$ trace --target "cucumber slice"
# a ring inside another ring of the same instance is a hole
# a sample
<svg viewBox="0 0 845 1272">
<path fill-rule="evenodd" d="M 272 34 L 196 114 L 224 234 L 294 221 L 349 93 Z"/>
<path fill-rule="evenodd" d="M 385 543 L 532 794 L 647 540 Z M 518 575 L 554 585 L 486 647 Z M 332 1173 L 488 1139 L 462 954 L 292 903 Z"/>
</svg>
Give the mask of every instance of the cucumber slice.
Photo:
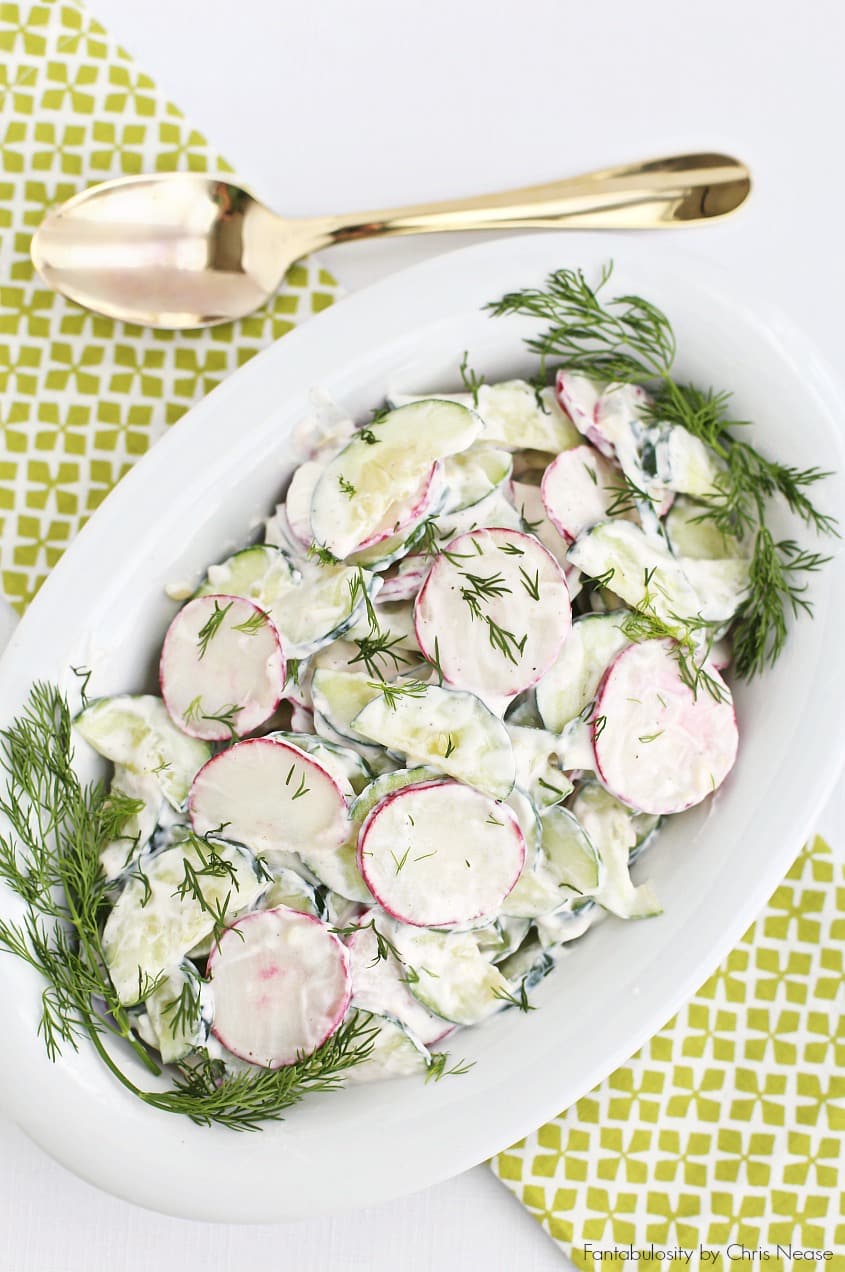
<svg viewBox="0 0 845 1272">
<path fill-rule="evenodd" d="M 380 582 L 375 576 L 348 565 L 321 565 L 303 560 L 299 569 L 294 570 L 283 552 L 265 545 L 258 545 L 239 553 L 209 570 L 208 581 L 199 589 L 198 596 L 226 590 L 227 595 L 242 596 L 258 605 L 269 614 L 280 634 L 286 655 L 298 659 L 306 657 L 342 635 L 364 611 L 366 602 L 361 583 L 371 598 L 377 592 Z"/>
<path fill-rule="evenodd" d="M 666 532 L 671 547 L 675 555 L 686 560 L 714 560 L 750 557 L 751 543 L 744 543 L 732 536 L 723 535 L 710 519 L 697 519 L 707 511 L 706 505 L 684 498 L 678 498 L 665 519 Z"/>
<path fill-rule="evenodd" d="M 371 917 L 365 916 L 359 929 L 347 938 L 346 943 L 349 950 L 353 1005 L 357 1008 L 396 1020 L 427 1047 L 441 1039 L 447 1031 L 442 1018 L 432 1013 L 411 994 L 405 979 L 405 969 L 389 949 L 381 951 L 374 927 L 378 928 L 385 920 L 376 912 L 370 912 Z"/>
<path fill-rule="evenodd" d="M 472 1025 L 480 1022 L 501 1009 L 512 990 L 501 971 L 482 955 L 474 934 L 469 932 L 453 933 L 416 928 L 390 920 L 383 920 L 384 934 L 396 948 L 406 968 L 406 979 L 413 996 L 430 1010 L 444 1019 L 458 1025 Z"/>
<path fill-rule="evenodd" d="M 460 927 L 494 915 L 520 875 L 526 855 L 525 841 L 515 815 L 507 807 L 457 782 L 446 781 L 402 789 L 389 795 L 369 813 L 359 836 L 359 868 L 372 893 L 387 912 L 406 924 L 441 928 Z M 459 839 L 450 830 L 457 824 L 463 828 Z"/>
<path fill-rule="evenodd" d="M 361 741 L 361 735 L 353 727 L 353 723 L 364 708 L 379 695 L 379 689 L 368 675 L 346 670 L 336 670 L 322 667 L 315 670 L 312 680 L 312 694 L 315 710 L 335 731 L 339 737 L 348 741 Z"/>
<path fill-rule="evenodd" d="M 714 667 L 706 669 L 718 698 L 702 684 L 696 692 L 683 680 L 671 642 L 648 640 L 622 651 L 611 664 L 600 688 L 595 710 L 593 741 L 598 773 L 605 786 L 621 801 L 637 811 L 659 815 L 682 811 L 702 801 L 721 785 L 736 760 L 738 741 L 736 718 L 729 689 Z"/>
<path fill-rule="evenodd" d="M 473 933 L 481 953 L 493 963 L 499 963 L 510 955 L 521 945 L 528 933 L 531 920 L 501 915 L 491 924 L 477 930 Z"/>
<path fill-rule="evenodd" d="M 484 423 L 484 440 L 516 450 L 528 448 L 556 455 L 579 442 L 578 434 L 550 390 L 541 390 L 539 397 L 533 386 L 521 379 L 479 387 L 477 409 Z"/>
<path fill-rule="evenodd" d="M 206 742 L 186 736 L 173 723 L 161 699 L 150 695 L 132 696 L 125 695 L 96 700 L 78 715 L 74 722 L 76 729 L 94 750 L 113 763 L 138 775 L 155 775 L 165 798 L 177 811 L 184 807 L 195 774 L 210 757 L 211 749 Z"/>
<path fill-rule="evenodd" d="M 724 466 L 709 447 L 683 427 L 675 425 L 663 425 L 658 439 L 654 445 L 654 461 L 656 476 L 667 489 L 698 498 L 707 498 L 718 494 L 720 477 L 724 470 Z"/>
<path fill-rule="evenodd" d="M 272 880 L 260 899 L 261 909 L 272 909 L 281 906 L 315 917 L 323 917 L 314 887 L 294 869 L 287 866 L 275 866 L 272 871 Z"/>
<path fill-rule="evenodd" d="M 500 488 L 472 507 L 446 515 L 435 517 L 433 522 L 437 540 L 440 550 L 457 536 L 463 535 L 480 527 L 492 526 L 502 529 L 521 531 L 523 527 L 521 519 L 513 506 L 503 492 Z"/>
<path fill-rule="evenodd" d="M 238 743 L 211 759 L 196 776 L 189 799 L 189 813 L 194 829 L 202 836 L 225 824 L 228 837 L 262 854 L 291 851 L 310 859 L 317 853 L 330 853 L 344 843 L 348 829 L 347 804 L 341 789 L 326 768 L 310 755 L 291 743 L 261 738 Z"/>
<path fill-rule="evenodd" d="M 388 795 L 407 786 L 427 784 L 440 779 L 441 775 L 434 767 L 422 765 L 406 768 L 383 774 L 376 778 L 363 790 L 350 809 L 350 818 L 353 824 L 360 828 L 370 811 Z M 357 829 L 354 836 L 357 840 Z"/>
<path fill-rule="evenodd" d="M 748 593 L 750 584 L 750 561 L 740 558 L 714 560 L 681 560 L 685 575 L 701 599 L 701 616 L 712 623 L 726 624 L 731 621 Z"/>
<path fill-rule="evenodd" d="M 562 771 L 562 749 L 558 735 L 542 729 L 519 726 L 508 722 L 505 727 L 511 742 L 516 768 L 516 784 L 528 794 L 535 805 L 541 809 L 558 803 L 569 795 L 573 788 L 572 783 Z"/>
<path fill-rule="evenodd" d="M 649 883 L 635 886 L 629 875 L 629 856 L 637 838 L 633 818 L 630 811 L 597 783 L 589 782 L 581 787 L 572 805 L 572 810 L 599 856 L 601 863 L 598 887 L 593 895 L 599 905 L 619 917 L 627 919 L 650 917 L 663 911 Z"/>
<path fill-rule="evenodd" d="M 520 516 L 521 528 L 527 533 L 533 534 L 555 558 L 565 571 L 573 569 L 568 564 L 568 543 L 548 517 L 543 502 L 539 486 L 526 484 L 519 481 L 512 481 L 510 485 L 510 497 Z"/>
<path fill-rule="evenodd" d="M 388 697 L 379 692 L 354 718 L 353 726 L 356 732 L 414 761 L 430 764 L 441 772 L 471 785 L 496 798 L 506 797 L 514 785 L 515 771 L 512 748 L 504 725 L 475 695 L 428 685 L 413 696 Z"/>
<path fill-rule="evenodd" d="M 378 533 L 390 511 L 415 495 L 437 461 L 464 450 L 477 438 L 482 426 L 478 417 L 464 407 L 433 398 L 396 409 L 381 418 L 369 431 L 376 444 L 357 437 L 328 463 L 314 493 L 311 510 L 311 523 L 315 540 L 341 559 L 367 543 L 374 533 Z"/>
<path fill-rule="evenodd" d="M 214 1013 L 213 997 L 209 984 L 201 978 L 194 964 L 185 959 L 179 966 L 171 970 L 160 985 L 145 1001 L 146 1011 L 155 1036 L 155 1042 L 164 1063 L 171 1063 L 184 1058 L 195 1049 L 204 1045 L 209 1035 Z"/>
<path fill-rule="evenodd" d="M 552 913 L 595 891 L 599 881 L 598 857 L 582 827 L 568 810 L 554 806 L 541 816 L 541 851 L 538 859 L 531 868 L 524 870 L 516 885 L 503 904 L 503 911 L 509 915 L 530 919 Z"/>
<path fill-rule="evenodd" d="M 700 615 L 702 602 L 683 570 L 681 564 L 660 539 L 649 535 L 631 522 L 615 520 L 601 522 L 583 533 L 570 550 L 570 560 L 590 577 L 606 579 L 608 587 L 632 608 L 643 608 L 648 602 L 657 616 L 669 624 Z"/>
<path fill-rule="evenodd" d="M 450 542 L 448 550 L 437 557 L 414 606 L 419 647 L 450 684 L 501 704 L 534 685 L 555 660 L 571 624 L 571 609 L 562 569 L 552 556 L 532 535 L 495 528 L 473 531 Z"/>
<path fill-rule="evenodd" d="M 530 991 L 552 971 L 555 965 L 555 960 L 552 954 L 544 950 L 536 935 L 532 932 L 517 950 L 506 958 L 500 965 L 502 972 L 506 977 L 513 994 L 513 988 L 520 989 L 524 987 L 526 992 Z"/>
<path fill-rule="evenodd" d="M 509 452 L 478 443 L 461 453 L 447 458 L 443 464 L 443 477 L 447 493 L 442 515 L 447 515 L 475 507 L 505 483 L 512 472 L 512 458 Z"/>
<path fill-rule="evenodd" d="M 367 1059 L 351 1068 L 348 1073 L 347 1082 L 354 1084 L 411 1076 L 426 1072 L 431 1061 L 431 1057 L 427 1049 L 402 1022 L 362 1007 L 369 1018 L 368 1024 L 377 1030 Z M 353 999 L 351 1006 L 353 1010 L 359 1009 L 360 1005 Z"/>
<path fill-rule="evenodd" d="M 586 615 L 576 619 L 556 661 L 539 683 L 535 691 L 538 711 L 546 728 L 560 734 L 571 721 L 578 717 L 595 698 L 602 675 L 616 654 L 630 642 L 620 629 L 628 611 L 606 614 Z"/>
<path fill-rule="evenodd" d="M 103 933 L 103 951 L 110 978 L 122 1004 L 130 1005 L 141 1000 L 150 981 L 173 968 L 214 928 L 215 912 L 236 913 L 249 907 L 265 886 L 265 877 L 252 854 L 237 844 L 211 838 L 205 843 L 181 842 L 142 861 L 140 870 L 127 879 L 106 921 Z M 180 897 L 179 889 L 189 877 L 189 870 L 197 874 L 202 901 L 189 889 Z"/>
<path fill-rule="evenodd" d="M 601 910 L 591 903 L 578 909 L 565 909 L 538 917 L 535 922 L 535 929 L 541 946 L 544 951 L 552 950 L 580 938 L 601 916 Z"/>
<path fill-rule="evenodd" d="M 157 774 L 137 773 L 120 765 L 116 765 L 110 789 L 112 793 L 118 793 L 138 802 L 140 807 L 125 821 L 121 836 L 104 847 L 100 854 L 101 867 L 106 879 L 113 880 L 123 872 L 132 868 L 145 851 L 162 813 L 162 793 Z"/>
<path fill-rule="evenodd" d="M 163 700 L 172 718 L 183 732 L 203 740 L 220 741 L 252 732 L 273 714 L 280 703 L 286 677 L 286 663 L 276 627 L 267 614 L 250 601 L 234 596 L 208 595 L 191 600 L 173 619 L 167 631 L 160 658 L 160 681 Z"/>
<path fill-rule="evenodd" d="M 348 954 L 338 937 L 318 919 L 281 907 L 247 914 L 223 933 L 208 962 L 215 1000 L 214 1034 L 229 1051 L 251 1064 L 273 1069 L 290 1065 L 315 1051 L 339 1026 L 348 1008 L 351 988 Z"/>
</svg>

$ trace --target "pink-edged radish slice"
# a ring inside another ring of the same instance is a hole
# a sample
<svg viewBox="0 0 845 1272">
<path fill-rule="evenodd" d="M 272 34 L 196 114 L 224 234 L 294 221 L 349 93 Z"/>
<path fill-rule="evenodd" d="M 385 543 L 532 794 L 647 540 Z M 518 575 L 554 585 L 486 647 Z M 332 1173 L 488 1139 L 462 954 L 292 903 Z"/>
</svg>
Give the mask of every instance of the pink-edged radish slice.
<svg viewBox="0 0 845 1272">
<path fill-rule="evenodd" d="M 558 403 L 581 434 L 606 457 L 612 457 L 614 453 L 613 442 L 602 430 L 597 420 L 601 395 L 598 386 L 587 377 L 561 368 L 557 373 L 555 385 L 555 395 Z"/>
<path fill-rule="evenodd" d="M 311 508 L 311 524 L 315 540 L 342 560 L 381 533 L 392 516 L 391 509 L 405 507 L 417 494 L 438 460 L 467 449 L 477 438 L 482 428 L 480 418 L 461 404 L 434 399 L 412 403 L 389 412 L 356 437 L 328 463 L 315 490 Z"/>
<path fill-rule="evenodd" d="M 536 684 L 554 662 L 572 623 L 570 602 L 562 567 L 534 536 L 513 530 L 495 528 L 478 530 L 457 537 L 436 559 L 414 605 L 417 640 L 424 655 L 438 667 L 447 683 L 472 692 L 498 706 Z"/>
<path fill-rule="evenodd" d="M 389 949 L 381 951 L 374 927 L 377 931 L 380 911 L 372 911 L 362 917 L 360 928 L 345 940 L 350 956 L 350 967 L 354 1005 L 359 1009 L 394 1018 L 409 1029 L 426 1047 L 441 1040 L 451 1029 L 451 1025 L 431 1012 L 418 1001 L 409 990 L 405 981 L 406 970 Z"/>
<path fill-rule="evenodd" d="M 621 474 L 590 446 L 580 446 L 562 453 L 549 465 L 544 474 L 540 490 L 542 502 L 549 520 L 562 537 L 570 544 L 588 527 L 605 518 L 609 507 L 622 484 Z"/>
<path fill-rule="evenodd" d="M 618 800 L 641 812 L 660 815 L 680 812 L 699 803 L 721 785 L 735 762 L 738 744 L 736 717 L 729 689 L 713 665 L 705 668 L 720 699 L 701 682 L 695 692 L 683 679 L 672 641 L 649 640 L 623 649 L 611 663 L 599 688 L 592 723 L 597 772 L 604 785 Z"/>
<path fill-rule="evenodd" d="M 314 714 L 313 710 L 303 706 L 296 701 L 292 701 L 291 710 L 291 731 L 296 733 L 313 734 L 316 732 L 314 720 Z"/>
<path fill-rule="evenodd" d="M 379 603 L 383 604 L 409 600 L 415 598 L 430 569 L 430 560 L 420 555 L 409 555 L 395 567 L 392 573 L 384 578 L 384 582 L 379 595 Z"/>
<path fill-rule="evenodd" d="M 269 616 L 253 602 L 232 595 L 206 595 L 192 600 L 173 618 L 165 638 L 160 661 L 161 696 L 173 721 L 188 735 L 211 741 L 249 733 L 272 715 L 282 698 L 287 668 L 278 631 Z"/>
<path fill-rule="evenodd" d="M 213 1033 L 230 1052 L 253 1065 L 274 1069 L 289 1065 L 312 1053 L 337 1030 L 347 1010 L 351 992 L 348 953 L 339 938 L 319 919 L 282 907 L 246 914 L 225 932 L 209 957 L 208 970 L 214 993 L 215 1011 Z"/>
<path fill-rule="evenodd" d="M 294 745 L 280 740 L 262 738 L 243 741 L 209 760 L 195 777 L 188 802 L 189 819 L 200 836 L 223 825 L 227 837 L 260 853 L 328 851 L 343 844 L 348 833 L 347 803 L 339 786 L 323 764 Z"/>
<path fill-rule="evenodd" d="M 302 463 L 294 472 L 285 497 L 285 510 L 289 527 L 292 532 L 301 545 L 308 546 L 312 541 L 310 510 L 314 491 L 323 471 L 324 465 L 312 460 Z"/>
<path fill-rule="evenodd" d="M 396 919 L 414 926 L 456 928 L 494 916 L 521 874 L 527 849 L 518 821 L 511 809 L 468 787 L 450 781 L 405 788 L 388 796 L 370 812 L 359 835 L 358 866 L 377 901 Z"/>
</svg>

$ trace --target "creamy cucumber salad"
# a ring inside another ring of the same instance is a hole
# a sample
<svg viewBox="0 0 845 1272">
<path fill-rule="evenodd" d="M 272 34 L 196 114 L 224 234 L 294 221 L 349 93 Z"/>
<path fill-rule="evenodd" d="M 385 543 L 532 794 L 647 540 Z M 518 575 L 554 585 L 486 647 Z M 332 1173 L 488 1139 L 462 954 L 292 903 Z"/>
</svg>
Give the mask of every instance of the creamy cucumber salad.
<svg viewBox="0 0 845 1272">
<path fill-rule="evenodd" d="M 787 467 L 759 453 L 726 416 L 727 398 L 673 378 L 674 337 L 665 314 L 637 296 L 603 302 L 577 271 L 558 271 L 543 288 L 502 297 L 493 312 L 527 314 L 551 324 L 528 344 L 541 358 L 536 381 L 487 382 L 461 363 L 464 391 L 389 396 L 369 421 L 354 420 L 321 394 L 301 431 L 306 444 L 260 539 L 168 591 L 179 604 L 159 650 L 160 693 L 88 698 L 73 722 L 66 698 L 54 686 L 35 686 L 26 712 L 0 736 L 9 786 L 0 807 L 18 838 L 0 839 L 0 874 L 24 903 L 23 923 L 0 922 L 0 946 L 30 961 L 46 978 L 41 1028 L 50 1055 L 86 1036 L 119 1081 L 152 1107 L 245 1130 L 277 1117 L 309 1091 L 393 1076 L 462 1073 L 453 1035 L 510 1008 L 531 1010 L 530 992 L 595 921 L 659 915 L 660 897 L 630 870 L 666 818 L 709 800 L 729 777 L 739 743 L 729 676 L 756 676 L 782 652 L 789 611 L 809 610 L 805 581 L 826 559 L 770 532 L 766 518 L 773 497 L 816 532 L 835 532 L 807 492 L 825 473 Z M 80 737 L 115 766 L 110 787 L 82 787 L 73 764 L 72 737 Z M 112 1034 L 153 1074 L 170 1065 L 172 1088 L 147 1090 L 105 1046 Z"/>
<path fill-rule="evenodd" d="M 690 433 L 645 423 L 643 389 L 595 382 L 564 370 L 540 393 L 523 380 L 480 386 L 472 393 L 397 399 L 364 426 L 323 401 L 310 449 L 257 543 L 212 566 L 169 625 L 160 656 L 161 697 L 129 696 L 94 701 L 75 721 L 81 736 L 116 765 L 114 787 L 139 802 L 132 823 L 101 855 L 114 887 L 102 943 L 109 974 L 141 1037 L 169 1062 L 203 1048 L 232 1068 L 288 1066 L 326 1041 L 350 1013 L 368 1013 L 379 1030 L 371 1056 L 350 1075 L 357 1079 L 425 1072 L 451 1033 L 516 1004 L 601 914 L 640 919 L 661 912 L 653 890 L 630 879 L 630 865 L 665 817 L 696 805 L 721 786 L 736 759 L 738 736 L 730 690 L 722 675 L 731 657 L 724 638 L 748 588 L 749 562 L 741 544 L 696 521 L 697 500 L 712 490 L 719 465 Z"/>
</svg>

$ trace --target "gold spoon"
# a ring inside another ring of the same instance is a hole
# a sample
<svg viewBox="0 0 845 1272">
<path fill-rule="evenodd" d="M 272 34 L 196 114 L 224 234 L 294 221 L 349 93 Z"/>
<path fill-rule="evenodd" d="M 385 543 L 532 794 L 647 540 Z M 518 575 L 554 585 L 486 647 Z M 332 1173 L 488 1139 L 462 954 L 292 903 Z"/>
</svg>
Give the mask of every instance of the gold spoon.
<svg viewBox="0 0 845 1272">
<path fill-rule="evenodd" d="M 116 319 L 161 328 L 201 327 L 242 317 L 265 303 L 279 287 L 290 265 L 313 251 L 338 243 L 367 238 L 443 231 L 533 228 L 643 229 L 695 224 L 723 217 L 738 209 L 751 191 L 748 168 L 729 156 L 706 153 L 671 157 L 608 169 L 553 183 L 449 202 L 305 219 L 281 218 L 243 189 L 222 178 L 184 172 L 128 177 L 89 187 L 47 216 L 31 240 L 33 265 L 47 284 L 78 304 Z"/>
</svg>

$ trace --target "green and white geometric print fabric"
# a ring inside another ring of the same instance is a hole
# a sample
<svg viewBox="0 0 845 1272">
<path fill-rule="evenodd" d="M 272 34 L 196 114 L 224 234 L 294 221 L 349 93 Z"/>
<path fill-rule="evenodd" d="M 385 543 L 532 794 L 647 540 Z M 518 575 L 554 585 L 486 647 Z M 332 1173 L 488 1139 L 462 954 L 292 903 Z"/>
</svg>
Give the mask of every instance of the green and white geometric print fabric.
<svg viewBox="0 0 845 1272">
<path fill-rule="evenodd" d="M 263 310 L 244 320 L 203 331 L 169 332 L 145 330 L 86 313 L 43 286 L 35 275 L 29 258 L 29 239 L 47 210 L 93 182 L 133 173 L 174 170 L 223 171 L 229 167 L 94 20 L 72 2 L 0 3 L 0 457 L 0 589 L 18 611 L 25 607 L 82 524 L 131 465 L 192 405 L 228 374 L 303 319 L 331 303 L 338 293 L 331 276 L 312 260 L 293 268 L 282 291 Z"/>
<path fill-rule="evenodd" d="M 560 1116 L 492 1161 L 492 1168 L 579 1268 L 666 1266 L 668 1253 L 692 1251 L 670 1266 L 788 1269 L 809 1265 L 788 1250 L 831 1252 L 813 1266 L 845 1271 L 845 1031 L 842 1012 L 845 987 L 845 874 L 819 837 L 804 849 L 763 913 L 693 1000 L 626 1064 Z M 719 1252 L 717 1263 L 702 1252 Z"/>
</svg>

